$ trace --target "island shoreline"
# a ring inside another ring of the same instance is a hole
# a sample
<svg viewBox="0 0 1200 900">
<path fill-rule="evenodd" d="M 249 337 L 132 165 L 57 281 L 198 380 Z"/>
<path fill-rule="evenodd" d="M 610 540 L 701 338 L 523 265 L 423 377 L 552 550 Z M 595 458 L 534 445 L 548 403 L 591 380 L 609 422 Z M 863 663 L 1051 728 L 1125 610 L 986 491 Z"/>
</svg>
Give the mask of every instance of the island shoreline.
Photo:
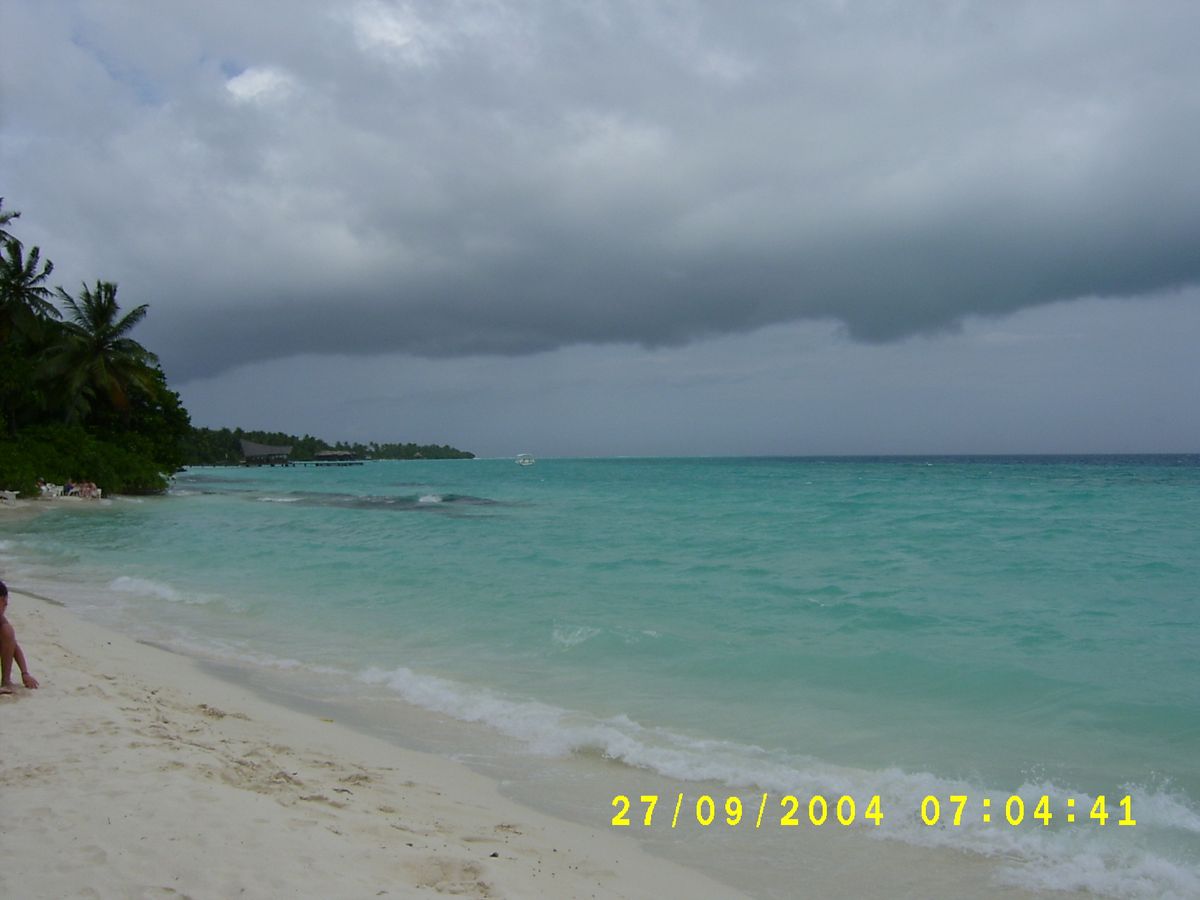
<svg viewBox="0 0 1200 900">
<path fill-rule="evenodd" d="M 265 700 L 253 692 L 209 674 L 193 659 L 142 643 L 83 620 L 54 602 L 12 590 L 10 615 L 42 688 L 0 698 L 0 778 L 8 811 L 1 831 L 7 859 L 0 871 L 0 894 L 33 897 L 133 895 L 162 888 L 193 896 L 249 895 L 401 896 L 656 897 L 682 891 L 697 897 L 734 897 L 733 888 L 646 852 L 630 838 L 551 818 L 503 797 L 489 780 L 450 760 L 412 751 Z"/>
</svg>

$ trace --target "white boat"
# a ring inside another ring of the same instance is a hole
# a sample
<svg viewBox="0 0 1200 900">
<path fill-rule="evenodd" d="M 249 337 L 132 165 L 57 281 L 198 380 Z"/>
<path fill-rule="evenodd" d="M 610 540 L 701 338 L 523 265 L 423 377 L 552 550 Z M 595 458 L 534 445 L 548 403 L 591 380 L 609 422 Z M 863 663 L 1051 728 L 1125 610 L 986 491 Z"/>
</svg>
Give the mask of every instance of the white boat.
<svg viewBox="0 0 1200 900">
<path fill-rule="evenodd" d="M 527 453 L 521 453 L 516 457 L 515 461 L 518 465 L 525 466 L 530 466 L 534 465 L 536 461 L 533 456 Z"/>
</svg>

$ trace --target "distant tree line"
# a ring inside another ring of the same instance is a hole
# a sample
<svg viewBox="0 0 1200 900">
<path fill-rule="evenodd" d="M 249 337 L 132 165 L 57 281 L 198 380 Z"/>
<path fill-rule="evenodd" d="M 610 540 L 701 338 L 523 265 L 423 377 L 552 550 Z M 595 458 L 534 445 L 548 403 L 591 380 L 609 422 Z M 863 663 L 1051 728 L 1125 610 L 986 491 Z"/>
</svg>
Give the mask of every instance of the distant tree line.
<svg viewBox="0 0 1200 900">
<path fill-rule="evenodd" d="M 353 453 L 357 459 L 472 459 L 475 454 L 444 445 L 420 445 L 413 443 L 330 443 L 307 434 L 301 437 L 280 432 L 248 431 L 241 429 L 191 427 L 183 442 L 183 456 L 186 465 L 236 465 L 243 461 L 241 443 L 242 439 L 261 444 L 292 447 L 291 460 L 306 461 L 315 459 L 317 452 L 335 450 Z"/>
<path fill-rule="evenodd" d="M 73 296 L 61 287 L 51 288 L 49 280 L 54 267 L 37 246 L 27 248 L 11 229 L 21 213 L 5 210 L 0 197 L 0 488 L 35 496 L 39 477 L 49 482 L 91 481 L 108 493 L 149 493 L 165 491 L 169 476 L 186 464 L 233 464 L 242 462 L 240 438 L 271 445 L 292 445 L 294 460 L 312 460 L 320 450 L 349 450 L 360 458 L 415 459 L 473 458 L 472 454 L 447 446 L 407 444 L 331 444 L 311 436 L 299 437 L 273 432 L 194 428 L 178 394 L 170 389 L 156 355 L 129 335 L 148 313 L 147 303 L 124 312 L 117 301 L 117 284 L 99 279 Z"/>
<path fill-rule="evenodd" d="M 147 315 L 146 303 L 124 313 L 117 301 L 117 284 L 99 280 L 74 295 L 48 284 L 54 263 L 42 258 L 40 247 L 27 248 L 10 230 L 21 213 L 4 211 L 0 197 L 0 488 L 33 495 L 38 477 L 56 483 L 80 479 L 92 481 L 107 492 L 144 493 L 165 490 L 167 475 L 183 464 L 182 441 L 191 423 L 177 393 L 170 390 L 155 355 L 128 335 Z"/>
</svg>

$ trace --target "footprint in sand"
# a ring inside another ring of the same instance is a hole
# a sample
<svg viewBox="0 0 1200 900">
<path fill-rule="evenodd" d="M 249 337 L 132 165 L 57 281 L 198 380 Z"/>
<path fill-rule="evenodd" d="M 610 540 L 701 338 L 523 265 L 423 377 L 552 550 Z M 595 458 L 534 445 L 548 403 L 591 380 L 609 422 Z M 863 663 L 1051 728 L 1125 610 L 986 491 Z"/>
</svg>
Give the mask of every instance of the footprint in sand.
<svg viewBox="0 0 1200 900">
<path fill-rule="evenodd" d="M 482 879 L 482 871 L 474 862 L 451 860 L 432 857 L 413 867 L 418 878 L 417 888 L 431 888 L 439 893 L 453 895 L 469 895 L 481 898 L 493 897 L 491 885 Z"/>
</svg>

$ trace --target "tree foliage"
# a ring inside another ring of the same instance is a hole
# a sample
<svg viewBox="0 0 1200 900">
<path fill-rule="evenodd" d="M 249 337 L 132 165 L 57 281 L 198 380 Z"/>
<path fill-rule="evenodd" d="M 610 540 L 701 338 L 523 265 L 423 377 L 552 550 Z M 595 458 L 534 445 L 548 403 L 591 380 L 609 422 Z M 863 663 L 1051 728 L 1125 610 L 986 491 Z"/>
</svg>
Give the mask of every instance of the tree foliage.
<svg viewBox="0 0 1200 900">
<path fill-rule="evenodd" d="M 157 492 L 166 488 L 165 473 L 176 471 L 183 462 L 182 440 L 190 429 L 190 420 L 176 393 L 170 390 L 156 356 L 129 335 L 144 318 L 148 308 L 145 303 L 123 313 L 117 300 L 117 285 L 101 280 L 74 297 L 59 288 L 56 295 L 47 284 L 54 264 L 42 258 L 39 247 L 26 248 L 10 229 L 20 213 L 4 211 L 0 197 L 0 434 L 0 487 L 32 494 L 38 476 L 52 482 L 83 478 L 109 492 Z M 53 301 L 56 296 L 68 313 L 66 321 Z"/>
<path fill-rule="evenodd" d="M 225 428 L 215 429 L 193 427 L 184 442 L 185 461 L 187 465 L 230 465 L 242 463 L 240 440 L 244 439 L 265 445 L 293 447 L 290 459 L 298 461 L 312 461 L 320 451 L 337 450 L 351 452 L 357 459 L 472 459 L 475 454 L 446 445 L 423 445 L 412 443 L 356 443 L 338 442 L 333 444 L 307 434 L 301 437 L 280 432 L 252 431 Z"/>
<path fill-rule="evenodd" d="M 39 334 L 45 321 L 62 317 L 51 301 L 51 290 L 46 284 L 54 264 L 40 259 L 40 248 L 34 247 L 26 255 L 22 242 L 9 236 L 4 242 L 0 257 L 0 342 L 6 342 L 12 338 Z"/>
<path fill-rule="evenodd" d="M 12 236 L 7 229 L 11 222 L 20 217 L 20 211 L 14 211 L 4 212 L 3 205 L 4 198 L 0 196 L 0 243 L 7 242 Z"/>
<path fill-rule="evenodd" d="M 144 303 L 122 316 L 116 298 L 117 286 L 110 282 L 97 281 L 94 291 L 84 285 L 78 300 L 60 288 L 57 292 L 71 318 L 64 324 L 61 339 L 49 355 L 47 370 L 70 398 L 79 398 L 68 408 L 68 419 L 91 412 L 96 403 L 124 414 L 129 412 L 132 392 L 152 394 L 155 389 L 154 375 L 157 357 L 127 335 L 146 315 L 148 306 Z"/>
<path fill-rule="evenodd" d="M 54 264 L 42 258 L 39 247 L 26 248 L 10 230 L 20 212 L 5 211 L 0 197 L 0 436 L 0 488 L 33 494 L 37 477 L 53 482 L 86 479 L 109 492 L 149 492 L 165 490 L 166 476 L 187 464 L 239 464 L 242 460 L 240 440 L 293 447 L 292 459 L 311 460 L 322 450 L 349 450 L 360 458 L 423 459 L 470 458 L 474 455 L 445 445 L 328 443 L 318 438 L 273 432 L 194 428 L 178 394 L 170 389 L 156 356 L 130 335 L 149 312 L 146 303 L 122 312 L 115 283 L 99 280 L 76 295 L 48 286 Z M 53 300 L 57 299 L 67 314 L 65 319 Z"/>
<path fill-rule="evenodd" d="M 52 483 L 86 480 L 93 481 L 106 493 L 157 493 L 166 489 L 167 481 L 161 466 L 147 451 L 147 446 L 140 440 L 107 441 L 78 425 L 44 424 L 25 428 L 17 438 L 0 442 L 0 476 L 7 488 L 36 496 L 36 479 L 41 478 Z"/>
</svg>

